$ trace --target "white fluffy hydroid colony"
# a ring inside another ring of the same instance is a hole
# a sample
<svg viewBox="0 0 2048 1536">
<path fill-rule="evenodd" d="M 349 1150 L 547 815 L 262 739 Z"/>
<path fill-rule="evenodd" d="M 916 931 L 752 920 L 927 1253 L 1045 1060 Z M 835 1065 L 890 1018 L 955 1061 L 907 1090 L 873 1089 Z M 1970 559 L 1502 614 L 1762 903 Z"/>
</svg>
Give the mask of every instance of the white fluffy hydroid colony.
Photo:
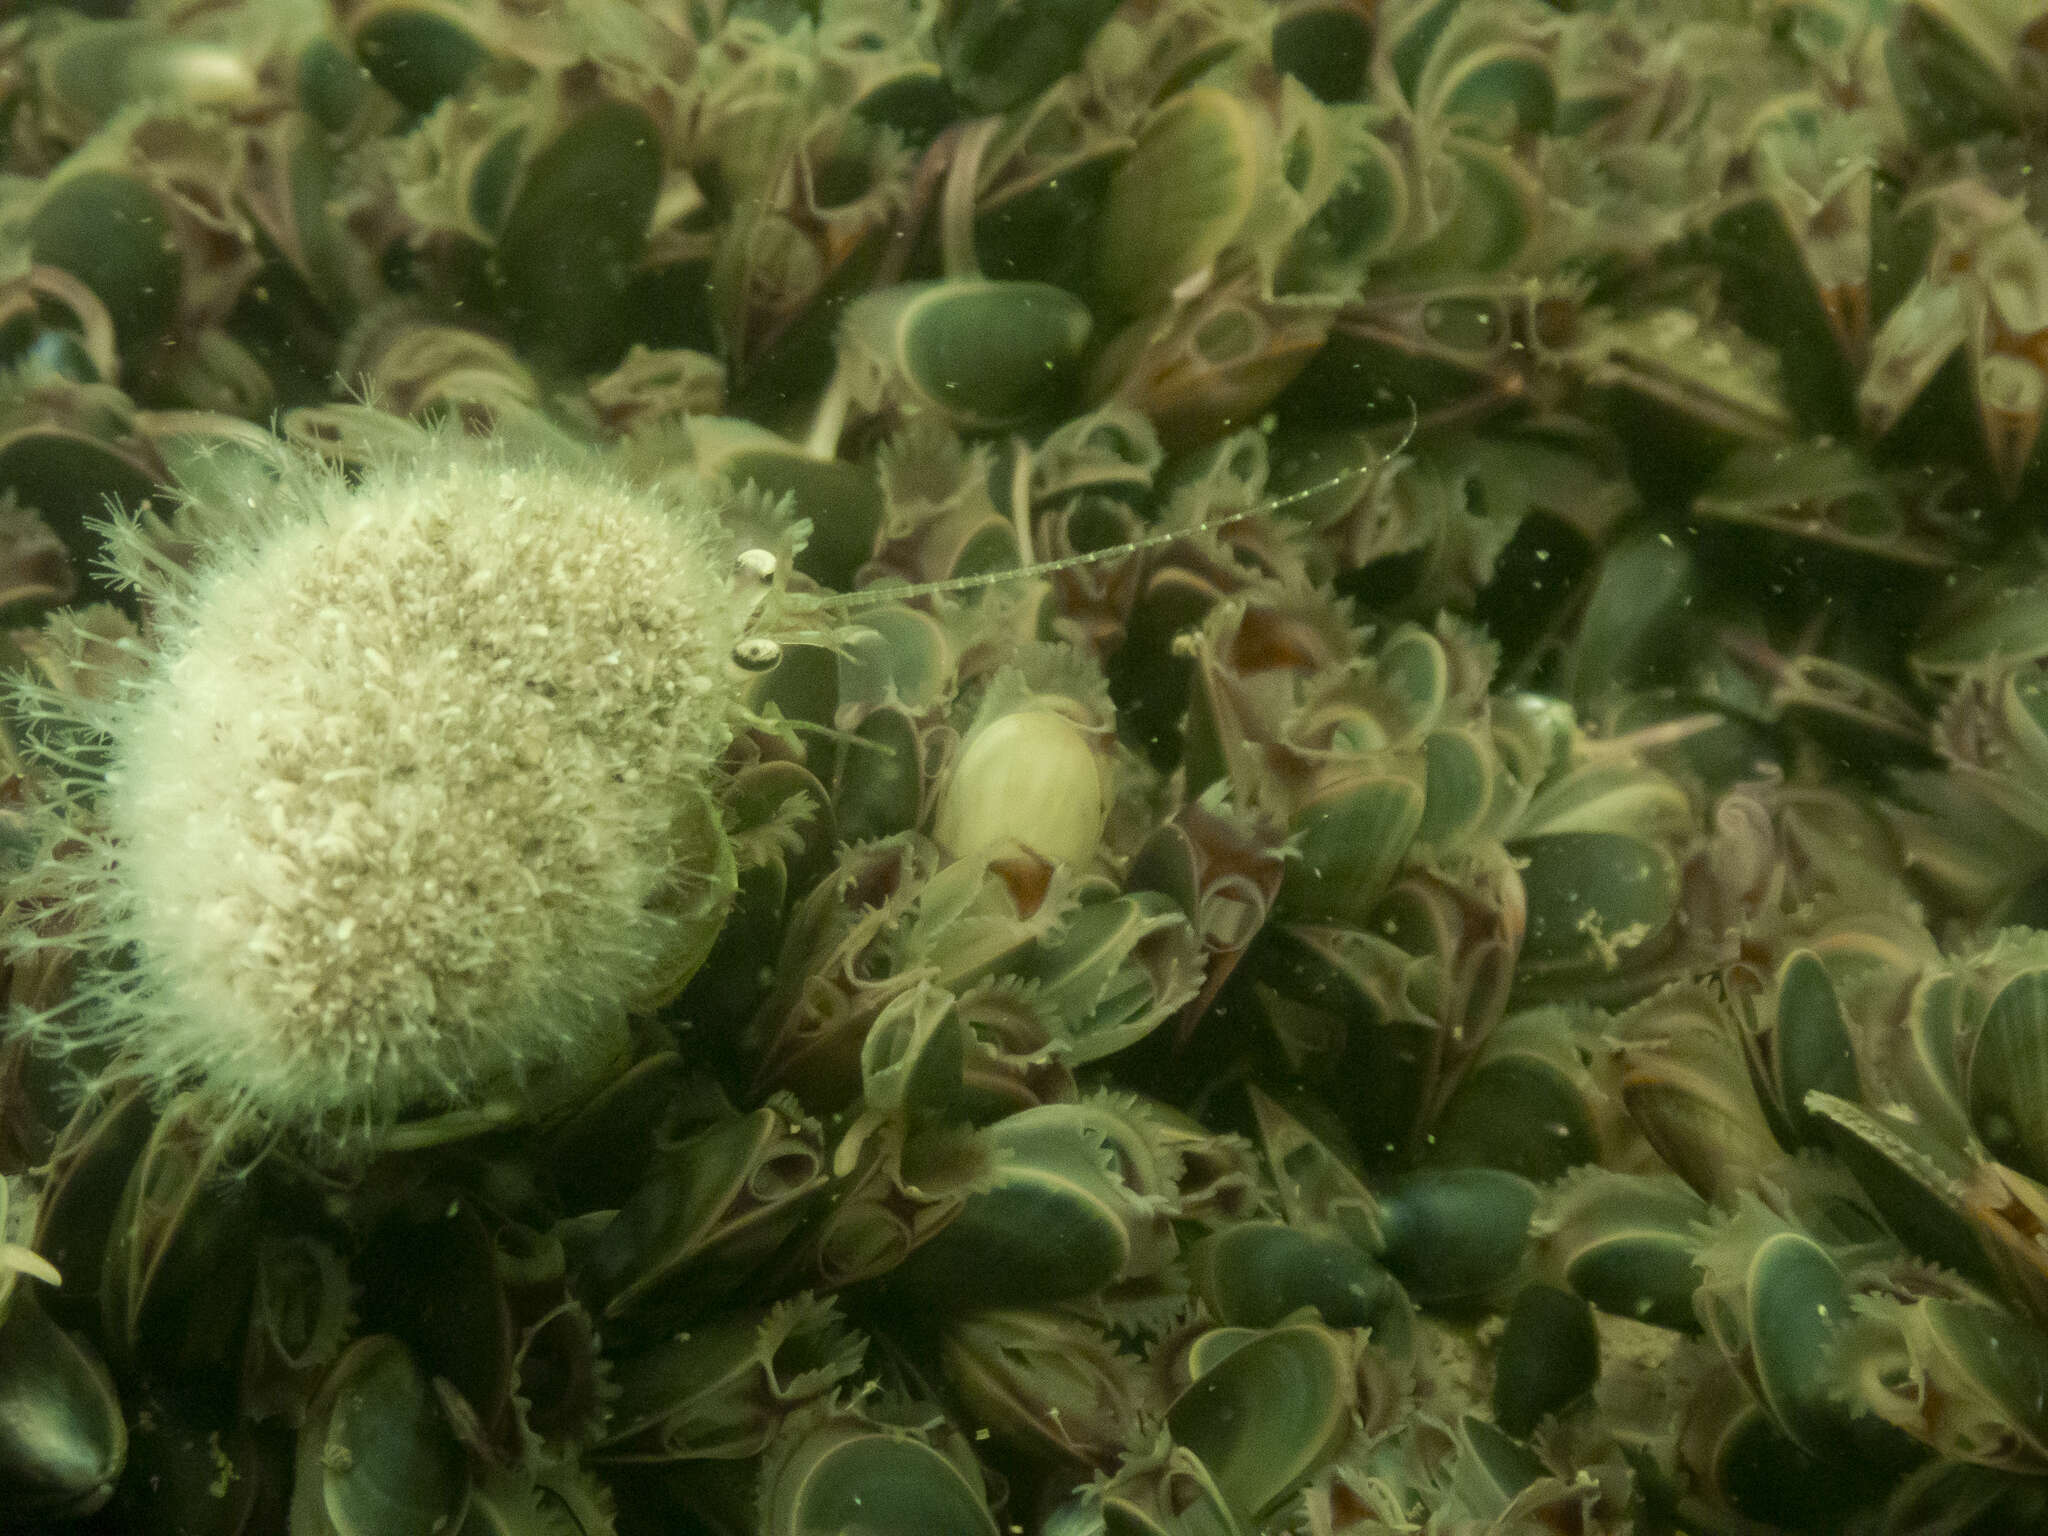
<svg viewBox="0 0 2048 1536">
<path fill-rule="evenodd" d="M 64 1039 L 107 1039 L 136 1073 L 160 1089 L 187 1085 L 218 1101 L 224 1123 L 275 1128 L 324 1144 L 373 1141 L 401 1117 L 457 1108 L 517 1107 L 538 1081 L 579 1080 L 622 1048 L 624 1013 L 695 961 L 720 919 L 731 869 L 708 790 L 712 760 L 729 738 L 740 701 L 729 656 L 746 616 L 709 508 L 664 499 L 592 467 L 438 437 L 414 462 L 379 465 L 355 487 L 319 466 L 295 466 L 261 494 L 187 506 L 179 530 L 204 529 L 196 559 L 174 566 L 140 525 L 113 530 L 117 564 L 146 596 L 153 624 L 137 670 L 93 705 L 43 693 L 32 707 L 76 709 L 105 743 L 104 777 L 85 776 L 52 816 L 63 824 L 26 887 L 56 901 L 58 921 L 108 962 L 78 986 L 74 1014 L 43 1021 Z"/>
</svg>

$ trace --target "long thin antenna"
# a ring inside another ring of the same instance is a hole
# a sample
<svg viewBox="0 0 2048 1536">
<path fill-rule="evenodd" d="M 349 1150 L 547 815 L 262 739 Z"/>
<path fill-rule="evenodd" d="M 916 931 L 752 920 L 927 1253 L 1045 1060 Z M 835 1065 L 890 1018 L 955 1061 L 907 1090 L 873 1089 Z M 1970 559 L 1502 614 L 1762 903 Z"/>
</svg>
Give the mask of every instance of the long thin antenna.
<svg viewBox="0 0 2048 1536">
<path fill-rule="evenodd" d="M 1381 474 L 1411 444 L 1419 427 L 1419 413 L 1411 397 L 1411 420 L 1401 441 L 1375 464 L 1348 469 L 1308 487 L 1184 528 L 1155 531 L 1129 541 L 1094 550 L 1011 569 L 898 586 L 882 586 L 828 596 L 818 600 L 819 607 L 841 611 L 929 595 L 973 591 L 1008 582 L 1034 578 L 1126 556 L 1228 526 L 1250 517 L 1270 513 L 1311 499 L 1361 479 Z"/>
</svg>

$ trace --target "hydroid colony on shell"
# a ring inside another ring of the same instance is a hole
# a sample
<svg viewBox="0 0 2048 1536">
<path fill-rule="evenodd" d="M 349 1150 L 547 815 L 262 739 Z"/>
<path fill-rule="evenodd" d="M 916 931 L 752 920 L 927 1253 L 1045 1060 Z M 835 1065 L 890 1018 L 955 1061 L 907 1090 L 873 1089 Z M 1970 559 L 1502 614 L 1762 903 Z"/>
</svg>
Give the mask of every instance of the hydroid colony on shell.
<svg viewBox="0 0 2048 1536">
<path fill-rule="evenodd" d="M 626 1010 L 660 1003 L 701 959 L 730 898 L 731 873 L 711 800 L 711 766 L 736 724 L 740 674 L 730 661 L 748 600 L 706 530 L 706 507 L 536 456 L 469 447 L 444 433 L 373 469 L 357 488 L 319 466 L 296 466 L 184 511 L 196 537 L 190 570 L 161 558 L 159 537 L 136 523 L 111 527 L 119 568 L 150 610 L 150 643 L 109 646 L 88 624 L 45 631 L 82 661 L 103 650 L 86 697 L 50 688 L 19 699 L 28 731 L 61 741 L 48 765 L 61 775 L 97 746 L 105 766 L 56 806 L 44 843 L 86 845 L 42 860 L 17 889 L 23 903 L 49 904 L 58 944 L 120 958 L 41 1028 L 61 1038 L 105 1038 L 160 1095 L 193 1080 L 226 1124 L 341 1140 L 372 1138 L 405 1112 L 513 1109 L 549 1073 L 583 1085 L 626 1052 Z"/>
<path fill-rule="evenodd" d="M 0 838 L 8 1008 L 0 1059 L 0 1528 L 227 1533 L 961 1532 L 2005 1532 L 2048 1523 L 2048 694 L 2041 423 L 2048 408 L 2048 7 L 1953 0 L 1558 5 L 1529 0 L 723 3 L 470 0 L 108 0 L 0 22 L 0 599 L 9 627 Z"/>
</svg>

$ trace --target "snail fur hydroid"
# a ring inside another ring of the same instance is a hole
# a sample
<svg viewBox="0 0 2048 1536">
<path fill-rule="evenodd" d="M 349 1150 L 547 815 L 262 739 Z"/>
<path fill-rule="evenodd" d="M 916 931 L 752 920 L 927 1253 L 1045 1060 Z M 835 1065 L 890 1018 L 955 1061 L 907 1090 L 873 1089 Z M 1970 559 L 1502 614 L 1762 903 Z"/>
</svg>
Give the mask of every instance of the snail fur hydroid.
<svg viewBox="0 0 2048 1536">
<path fill-rule="evenodd" d="M 18 685 L 12 702 L 30 753 L 49 771 L 41 854 L 15 887 L 14 948 L 55 945 L 92 955 L 67 1003 L 30 1023 L 51 1040 L 113 1047 L 117 1066 L 160 1092 L 189 1086 L 215 1102 L 223 1126 L 282 1132 L 330 1150 L 384 1141 L 400 1122 L 454 1110 L 529 1111 L 546 1085 L 585 1082 L 624 1049 L 626 1015 L 675 992 L 711 944 L 730 898 L 734 869 L 714 798 L 716 760 L 742 715 L 743 674 L 730 661 L 761 595 L 737 573 L 708 491 L 650 490 L 578 453 L 482 443 L 445 432 L 388 452 L 353 483 L 337 470 L 296 458 L 186 494 L 173 522 L 121 518 L 105 527 L 112 570 L 142 598 L 149 638 L 104 640 L 105 613 L 63 618 L 54 641 L 91 680 L 84 689 Z"/>
</svg>

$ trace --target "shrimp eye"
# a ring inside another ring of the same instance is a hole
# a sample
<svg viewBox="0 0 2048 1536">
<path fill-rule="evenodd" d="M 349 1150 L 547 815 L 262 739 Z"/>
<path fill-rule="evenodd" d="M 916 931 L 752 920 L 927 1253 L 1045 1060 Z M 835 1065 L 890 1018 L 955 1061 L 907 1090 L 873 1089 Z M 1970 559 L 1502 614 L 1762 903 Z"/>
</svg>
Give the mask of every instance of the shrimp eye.
<svg viewBox="0 0 2048 1536">
<path fill-rule="evenodd" d="M 741 551 L 735 559 L 735 572 L 741 577 L 763 584 L 773 581 L 777 568 L 777 559 L 772 551 L 756 547 Z"/>
<path fill-rule="evenodd" d="M 758 673 L 770 671 L 780 663 L 783 648 L 774 640 L 757 636 L 741 639 L 733 648 L 732 657 L 735 664 L 746 671 Z"/>
</svg>

